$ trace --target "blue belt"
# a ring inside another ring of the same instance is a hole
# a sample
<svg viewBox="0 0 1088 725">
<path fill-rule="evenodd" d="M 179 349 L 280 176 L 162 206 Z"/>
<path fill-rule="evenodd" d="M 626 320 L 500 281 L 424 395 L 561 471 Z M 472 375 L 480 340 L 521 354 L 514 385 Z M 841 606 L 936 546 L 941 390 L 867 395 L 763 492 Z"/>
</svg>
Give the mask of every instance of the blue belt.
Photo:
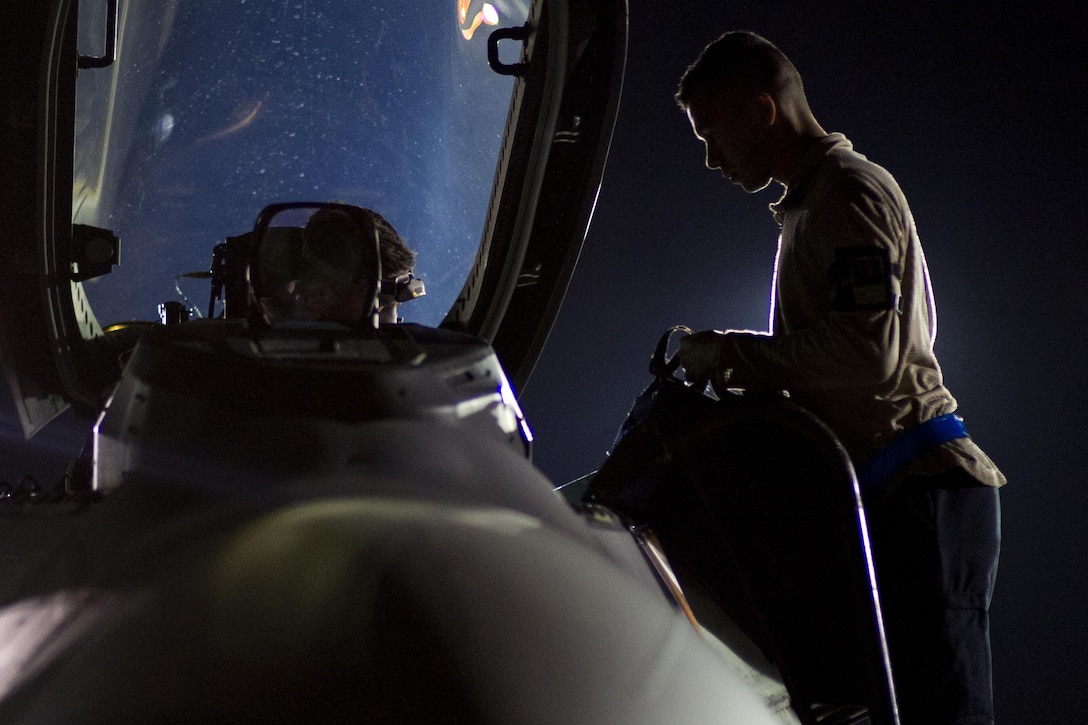
<svg viewBox="0 0 1088 725">
<path fill-rule="evenodd" d="M 872 488 L 882 483 L 903 467 L 925 452 L 943 443 L 968 436 L 961 417 L 950 413 L 929 420 L 901 432 L 887 445 L 871 458 L 858 472 L 857 477 L 863 490 Z"/>
</svg>

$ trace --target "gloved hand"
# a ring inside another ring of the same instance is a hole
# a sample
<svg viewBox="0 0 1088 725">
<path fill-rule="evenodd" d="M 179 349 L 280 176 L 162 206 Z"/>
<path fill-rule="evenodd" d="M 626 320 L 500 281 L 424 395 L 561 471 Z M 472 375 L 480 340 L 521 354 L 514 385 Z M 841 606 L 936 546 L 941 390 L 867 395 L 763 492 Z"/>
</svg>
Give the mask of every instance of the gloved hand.
<svg viewBox="0 0 1088 725">
<path fill-rule="evenodd" d="M 715 330 L 708 330 L 694 333 L 684 337 L 680 341 L 676 356 L 684 370 L 686 380 L 696 386 L 702 388 L 710 381 L 715 380 L 718 372 L 720 355 L 725 333 Z"/>
</svg>

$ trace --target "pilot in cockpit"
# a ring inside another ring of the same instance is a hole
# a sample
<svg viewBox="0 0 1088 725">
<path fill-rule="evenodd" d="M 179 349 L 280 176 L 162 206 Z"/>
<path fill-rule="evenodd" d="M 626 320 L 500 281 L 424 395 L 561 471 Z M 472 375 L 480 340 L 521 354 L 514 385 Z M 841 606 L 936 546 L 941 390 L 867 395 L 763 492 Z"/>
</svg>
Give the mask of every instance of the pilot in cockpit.
<svg viewBox="0 0 1088 725">
<path fill-rule="evenodd" d="M 296 270 L 272 299 L 264 298 L 261 304 L 270 320 L 298 320 L 353 323 L 364 319 L 370 299 L 370 292 L 363 283 L 366 278 L 365 255 L 360 247 L 361 234 L 350 213 L 338 208 L 321 208 L 311 216 L 303 229 Z M 380 325 L 401 322 L 398 314 L 400 303 L 425 295 L 423 282 L 413 275 L 416 254 L 403 241 L 389 222 L 376 212 L 361 208 L 377 232 L 382 272 L 378 301 Z"/>
</svg>

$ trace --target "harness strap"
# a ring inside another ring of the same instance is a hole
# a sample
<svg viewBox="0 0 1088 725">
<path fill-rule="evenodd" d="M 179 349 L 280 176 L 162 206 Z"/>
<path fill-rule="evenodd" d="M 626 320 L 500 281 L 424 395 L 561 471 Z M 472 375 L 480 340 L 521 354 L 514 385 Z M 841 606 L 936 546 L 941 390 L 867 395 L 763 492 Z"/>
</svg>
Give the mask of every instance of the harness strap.
<svg viewBox="0 0 1088 725">
<path fill-rule="evenodd" d="M 857 476 L 862 490 L 871 489 L 885 481 L 899 470 L 922 454 L 943 443 L 968 436 L 961 417 L 955 414 L 949 413 L 929 420 L 901 432 L 859 469 Z"/>
</svg>

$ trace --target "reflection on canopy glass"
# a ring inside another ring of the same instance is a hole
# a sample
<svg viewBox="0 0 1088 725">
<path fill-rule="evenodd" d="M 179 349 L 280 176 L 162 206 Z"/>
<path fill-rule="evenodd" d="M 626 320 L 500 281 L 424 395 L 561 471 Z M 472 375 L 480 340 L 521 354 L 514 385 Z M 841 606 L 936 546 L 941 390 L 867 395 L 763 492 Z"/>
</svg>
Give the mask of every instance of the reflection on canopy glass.
<svg viewBox="0 0 1088 725">
<path fill-rule="evenodd" d="M 156 319 L 159 302 L 184 298 L 198 313 L 204 310 L 208 282 L 179 275 L 209 270 L 212 248 L 225 238 L 249 231 L 262 206 L 281 201 L 339 201 L 373 209 L 388 219 L 418 256 L 415 274 L 426 281 L 427 294 L 405 311 L 411 321 L 437 325 L 461 289 L 479 244 L 513 81 L 490 71 L 486 61 L 487 25 L 514 26 L 526 22 L 527 1 L 359 4 L 336 0 L 197 2 L 190 0 L 130 0 L 120 4 L 117 62 L 105 69 L 81 71 L 78 83 L 73 222 L 111 228 L 121 239 L 120 265 L 110 274 L 84 283 L 96 315 L 104 324 L 131 319 Z M 81 0 L 80 46 L 92 50 L 100 46 L 101 0 Z"/>
</svg>

